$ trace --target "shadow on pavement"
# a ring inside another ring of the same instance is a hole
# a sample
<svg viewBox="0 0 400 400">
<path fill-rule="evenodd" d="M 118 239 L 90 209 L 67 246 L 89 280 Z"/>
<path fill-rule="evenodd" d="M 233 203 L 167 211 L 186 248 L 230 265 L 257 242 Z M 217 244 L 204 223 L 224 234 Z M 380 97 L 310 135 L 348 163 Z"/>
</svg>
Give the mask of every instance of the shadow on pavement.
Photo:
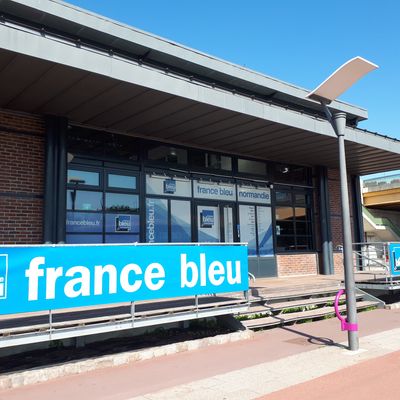
<svg viewBox="0 0 400 400">
<path fill-rule="evenodd" d="M 347 349 L 347 346 L 341 344 L 336 342 L 331 339 L 323 337 L 319 337 L 308 334 L 297 330 L 287 326 L 281 326 L 280 329 L 288 331 L 300 336 L 306 338 L 308 343 L 318 345 L 330 346 L 334 346 L 343 349 Z"/>
</svg>

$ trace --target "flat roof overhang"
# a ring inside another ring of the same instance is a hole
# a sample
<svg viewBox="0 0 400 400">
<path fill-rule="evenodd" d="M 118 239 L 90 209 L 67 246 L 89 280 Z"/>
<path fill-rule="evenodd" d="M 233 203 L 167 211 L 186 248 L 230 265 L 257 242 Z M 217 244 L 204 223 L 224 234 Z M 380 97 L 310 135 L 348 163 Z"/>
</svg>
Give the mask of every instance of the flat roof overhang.
<svg viewBox="0 0 400 400">
<path fill-rule="evenodd" d="M 338 167 L 337 139 L 328 122 L 317 116 L 313 116 L 204 84 L 174 74 L 169 71 L 152 68 L 129 59 L 113 55 L 103 51 L 82 47 L 61 38 L 46 36 L 36 31 L 0 23 L 0 107 L 33 113 L 66 116 L 70 122 L 135 136 L 264 159 L 304 165 L 321 165 L 334 168 Z M 351 174 L 362 175 L 400 168 L 400 142 L 348 126 L 345 133 L 348 169 Z"/>
<path fill-rule="evenodd" d="M 120 53 L 139 58 L 145 62 L 179 72 L 200 80 L 210 82 L 277 102 L 300 109 L 305 109 L 314 113 L 321 113 L 319 103 L 305 98 L 309 91 L 298 86 L 229 62 L 187 47 L 183 45 L 138 29 L 59 0 L 0 0 L 0 8 L 3 24 L 12 20 L 35 27 L 43 34 L 51 32 L 84 43 L 90 44 L 95 47 L 102 47 L 116 54 Z M 340 100 L 334 100 L 330 106 L 333 110 L 346 112 L 348 121 L 354 124 L 368 117 L 367 110 L 355 105 L 344 102 Z"/>
</svg>

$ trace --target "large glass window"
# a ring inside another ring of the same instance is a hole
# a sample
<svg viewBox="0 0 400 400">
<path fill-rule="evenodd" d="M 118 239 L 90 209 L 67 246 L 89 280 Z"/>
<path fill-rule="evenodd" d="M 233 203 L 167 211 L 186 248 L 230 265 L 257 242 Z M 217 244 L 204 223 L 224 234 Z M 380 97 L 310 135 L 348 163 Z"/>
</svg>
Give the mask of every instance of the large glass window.
<svg viewBox="0 0 400 400">
<path fill-rule="evenodd" d="M 232 171 L 232 157 L 224 155 L 197 150 L 190 150 L 190 164 L 195 167 L 210 169 L 228 171 Z"/>
<path fill-rule="evenodd" d="M 190 201 L 176 200 L 170 200 L 171 226 L 171 242 L 183 243 L 191 241 L 191 212 Z"/>
<path fill-rule="evenodd" d="M 286 164 L 278 164 L 274 163 L 272 168 L 273 180 L 274 182 L 285 183 L 290 183 L 298 185 L 310 185 L 310 176 L 311 178 L 310 168 L 307 167 L 297 166 Z"/>
<path fill-rule="evenodd" d="M 83 155 L 91 158 L 110 159 L 130 161 L 134 161 L 138 160 L 139 149 L 138 142 L 128 136 L 112 134 L 111 133 L 77 127 L 73 127 L 69 132 L 68 137 L 68 153 L 72 156 L 72 160 L 76 156 Z"/>
<path fill-rule="evenodd" d="M 183 164 L 183 165 L 187 164 L 188 160 L 187 154 L 187 150 L 185 149 L 172 146 L 160 145 L 152 145 L 148 150 L 147 155 L 149 160 L 164 162 L 172 164 Z"/>
<path fill-rule="evenodd" d="M 127 243 L 139 241 L 139 199 L 137 185 L 138 174 L 134 172 L 128 172 L 100 167 L 88 167 L 75 165 L 68 169 L 67 192 L 66 239 L 67 243 Z"/>
<path fill-rule="evenodd" d="M 67 180 L 68 178 L 68 184 L 70 184 L 78 186 L 99 186 L 100 182 L 100 175 L 98 172 L 94 172 L 85 170 L 72 169 L 68 169 Z"/>
<path fill-rule="evenodd" d="M 249 256 L 264 256 L 273 255 L 272 223 L 271 212 L 271 208 L 264 206 L 249 205 L 239 204 L 240 242 L 248 242 L 248 252 Z"/>
<path fill-rule="evenodd" d="M 102 192 L 94 191 L 86 191 L 82 190 L 68 189 L 67 192 L 67 210 L 71 210 L 74 211 L 78 210 L 91 211 L 102 211 Z"/>
<path fill-rule="evenodd" d="M 311 193 L 286 190 L 277 190 L 275 194 L 276 204 L 275 211 L 276 225 L 277 251 L 305 251 L 313 249 L 311 211 Z"/>
<path fill-rule="evenodd" d="M 134 190 L 136 189 L 137 181 L 137 180 L 136 176 L 121 174 L 109 173 L 108 176 L 108 183 L 107 183 L 109 188 L 121 189 Z"/>
<path fill-rule="evenodd" d="M 119 193 L 106 193 L 106 211 L 116 212 L 138 212 L 139 208 L 139 200 L 138 195 L 127 194 Z"/>
<path fill-rule="evenodd" d="M 191 208 L 189 200 L 180 200 L 161 198 L 154 198 L 148 197 L 146 200 L 146 240 L 148 243 L 167 242 L 178 242 L 182 243 L 191 241 Z"/>
<path fill-rule="evenodd" d="M 265 162 L 250 160 L 238 158 L 238 172 L 241 173 L 250 174 L 261 175 L 265 176 L 267 172 L 266 164 Z"/>
</svg>

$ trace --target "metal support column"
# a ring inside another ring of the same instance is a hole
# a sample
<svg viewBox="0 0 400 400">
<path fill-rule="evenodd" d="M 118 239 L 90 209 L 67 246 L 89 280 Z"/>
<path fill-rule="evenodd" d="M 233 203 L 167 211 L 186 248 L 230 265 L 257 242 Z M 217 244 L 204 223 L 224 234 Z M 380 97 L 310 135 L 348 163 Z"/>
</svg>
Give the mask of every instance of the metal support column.
<svg viewBox="0 0 400 400">
<path fill-rule="evenodd" d="M 341 194 L 342 215 L 343 237 L 343 255 L 346 296 L 347 321 L 355 326 L 357 323 L 357 314 L 354 277 L 352 251 L 352 240 L 350 216 L 348 188 L 344 133 L 346 124 L 346 113 L 339 112 L 333 115 L 331 119 L 332 125 L 338 137 L 339 149 L 340 174 Z M 348 334 L 349 350 L 358 350 L 359 346 L 358 330 L 349 330 Z"/>
</svg>

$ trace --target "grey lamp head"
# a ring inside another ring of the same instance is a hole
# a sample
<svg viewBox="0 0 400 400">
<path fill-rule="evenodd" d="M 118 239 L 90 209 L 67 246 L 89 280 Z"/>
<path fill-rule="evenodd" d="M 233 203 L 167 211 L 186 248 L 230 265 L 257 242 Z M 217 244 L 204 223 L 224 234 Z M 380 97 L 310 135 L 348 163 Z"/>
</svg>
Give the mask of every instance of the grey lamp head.
<svg viewBox="0 0 400 400">
<path fill-rule="evenodd" d="M 361 78 L 368 73 L 378 68 L 377 65 L 361 57 L 358 56 L 351 59 L 342 65 L 315 89 L 306 96 L 307 98 L 328 104 L 332 102 Z"/>
</svg>

